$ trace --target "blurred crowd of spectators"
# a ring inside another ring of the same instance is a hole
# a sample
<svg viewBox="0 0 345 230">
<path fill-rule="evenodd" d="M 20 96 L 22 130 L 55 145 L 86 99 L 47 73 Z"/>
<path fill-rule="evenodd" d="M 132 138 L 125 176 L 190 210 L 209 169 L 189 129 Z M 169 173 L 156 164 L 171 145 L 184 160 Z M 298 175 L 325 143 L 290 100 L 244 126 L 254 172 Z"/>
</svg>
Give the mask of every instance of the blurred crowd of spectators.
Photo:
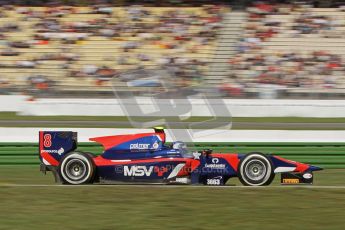
<svg viewBox="0 0 345 230">
<path fill-rule="evenodd" d="M 206 73 L 211 59 L 205 58 L 205 53 L 209 52 L 211 58 L 215 48 L 217 31 L 222 29 L 222 14 L 227 8 L 220 5 L 206 5 L 201 8 L 202 12 L 170 7 L 160 13 L 149 8 L 133 4 L 120 9 L 107 4 L 101 4 L 88 7 L 62 6 L 51 6 L 43 8 L 37 8 L 21 6 L 5 5 L 0 8 L 0 57 L 14 57 L 13 61 L 0 61 L 0 70 L 12 69 L 20 73 L 21 69 L 38 70 L 37 74 L 25 75 L 27 87 L 41 91 L 47 90 L 68 78 L 81 82 L 91 79 L 95 87 L 102 86 L 119 73 L 133 69 L 143 69 L 150 65 L 169 70 L 177 77 L 171 80 L 177 87 L 191 87 L 204 84 L 202 78 Z M 335 15 L 315 14 L 311 5 L 257 2 L 247 9 L 248 16 L 242 36 L 236 47 L 237 52 L 229 61 L 230 69 L 228 82 L 221 87 L 234 96 L 243 96 L 244 89 L 265 85 L 274 85 L 283 88 L 335 88 L 344 75 L 345 67 L 342 56 L 323 49 L 312 51 L 294 48 L 289 51 L 277 51 L 267 52 L 265 44 L 275 38 L 283 37 L 296 38 L 332 38 L 345 39 L 345 33 L 345 19 Z M 112 48 L 112 43 L 120 45 L 112 52 L 105 52 L 102 58 L 104 64 L 85 61 L 92 52 L 100 52 L 95 49 L 85 52 L 84 44 L 100 37 Z M 10 87 L 12 82 L 3 71 L 0 75 L 0 91 Z M 54 68 L 64 73 L 64 77 L 48 74 L 52 68 L 50 62 L 59 63 Z M 78 14 L 84 20 L 63 20 Z M 57 51 L 39 52 L 41 47 Z M 17 39 L 13 34 L 24 34 L 23 39 Z M 339 7 L 336 12 L 344 12 L 345 8 Z M 156 85 L 151 82 L 143 85 Z"/>
<path fill-rule="evenodd" d="M 257 54 L 243 56 L 239 54 L 233 57 L 229 62 L 233 68 L 232 67 L 233 73 L 231 77 L 239 81 L 243 78 L 249 83 L 270 84 L 275 84 L 290 87 L 317 87 L 332 88 L 336 87 L 336 81 L 337 77 L 343 77 L 345 66 L 343 61 L 339 55 L 335 55 L 324 51 L 316 51 L 309 54 L 300 54 L 297 52 L 279 52 L 275 54 L 267 54 L 269 55 Z M 240 75 L 242 70 L 246 70 L 244 76 Z M 316 78 L 319 74 L 323 78 Z M 237 77 L 236 73 L 240 74 Z"/>
<path fill-rule="evenodd" d="M 229 82 L 221 87 L 232 96 L 243 96 L 244 89 L 271 85 L 272 88 L 283 89 L 289 88 L 322 89 L 341 88 L 345 82 L 345 65 L 342 55 L 332 53 L 332 51 L 327 51 L 327 47 L 314 51 L 310 51 L 291 46 L 290 50 L 267 50 L 269 45 L 265 45 L 276 37 L 299 38 L 322 38 L 326 39 L 331 38 L 345 38 L 345 30 L 337 30 L 341 27 L 345 27 L 345 21 L 328 16 L 313 14 L 312 9 L 310 5 L 278 4 L 268 4 L 263 2 L 259 2 L 248 8 L 248 20 L 245 25 L 245 32 L 243 37 L 237 46 L 237 53 L 229 61 L 230 68 L 229 75 Z M 285 15 L 294 15 L 294 17 L 282 17 Z M 338 12 L 342 11 L 341 7 Z M 311 35 L 314 37 L 307 37 Z"/>
<path fill-rule="evenodd" d="M 206 46 L 213 46 L 216 36 L 216 32 L 220 27 L 222 7 L 215 5 L 208 5 L 201 8 L 203 13 L 187 11 L 182 8 L 169 8 L 161 14 L 157 14 L 149 8 L 138 5 L 133 5 L 122 8 L 120 14 L 118 9 L 105 4 L 82 8 L 66 6 L 41 8 L 21 7 L 6 5 L 0 8 L 0 18 L 10 19 L 5 23 L 0 25 L 0 43 L 3 47 L 0 56 L 18 56 L 17 61 L 13 62 L 0 62 L 0 68 L 40 68 L 45 66 L 48 61 L 60 61 L 59 69 L 66 72 L 68 76 L 77 78 L 90 77 L 95 79 L 95 84 L 99 86 L 119 72 L 124 71 L 118 67 L 125 66 L 125 70 L 143 67 L 148 62 L 173 71 L 182 81 L 184 85 L 194 84 L 200 81 L 200 77 L 205 69 L 208 60 L 202 58 L 197 54 L 203 52 Z M 102 37 L 110 42 L 121 42 L 120 51 L 115 51 L 109 55 L 107 53 L 102 57 L 107 64 L 103 65 L 88 63 L 82 66 L 84 55 L 93 54 L 91 49 L 89 53 L 76 51 L 75 47 L 82 51 L 84 41 L 92 40 L 96 37 Z M 60 20 L 73 14 L 84 15 L 96 14 L 100 16 L 89 20 L 75 21 Z M 52 43 L 58 43 L 59 52 L 35 52 L 36 47 L 48 46 Z M 32 79 L 39 79 L 40 85 L 42 81 L 53 81 L 58 79 L 51 79 L 43 74 L 39 76 L 28 76 L 28 84 L 32 87 Z M 31 38 L 22 40 L 14 39 L 11 33 L 27 33 Z M 145 46 L 153 46 L 158 50 L 166 50 L 170 52 L 156 52 L 156 55 L 151 55 L 151 50 L 144 51 Z M 31 50 L 33 57 L 27 58 L 22 57 L 21 49 Z M 10 18 L 17 14 L 14 21 Z M 116 54 L 114 59 L 115 52 L 121 52 Z"/>
<path fill-rule="evenodd" d="M 320 15 L 313 13 L 311 5 L 299 4 L 270 4 L 262 2 L 258 2 L 251 7 L 247 7 L 248 17 L 248 22 L 246 23 L 245 34 L 243 41 L 249 43 L 243 47 L 250 46 L 254 46 L 258 44 L 262 41 L 266 41 L 281 32 L 287 33 L 291 36 L 296 37 L 302 37 L 306 34 L 317 34 L 318 37 L 323 37 L 327 38 L 331 37 L 336 38 L 345 38 L 345 32 L 339 32 L 338 28 L 345 26 L 344 18 L 328 15 Z M 345 8 L 338 8 L 338 12 L 345 12 Z M 289 17 L 283 17 L 285 16 L 293 16 L 293 20 L 289 22 Z M 282 18 L 278 17 L 282 15 Z"/>
</svg>

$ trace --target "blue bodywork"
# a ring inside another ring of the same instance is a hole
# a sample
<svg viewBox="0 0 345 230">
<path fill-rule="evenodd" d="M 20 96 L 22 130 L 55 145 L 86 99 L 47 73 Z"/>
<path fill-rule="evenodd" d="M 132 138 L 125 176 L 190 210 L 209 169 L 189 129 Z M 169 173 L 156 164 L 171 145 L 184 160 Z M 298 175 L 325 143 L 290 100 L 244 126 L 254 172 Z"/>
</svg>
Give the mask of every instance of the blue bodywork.
<svg viewBox="0 0 345 230">
<path fill-rule="evenodd" d="M 230 177 L 239 177 L 239 165 L 242 160 L 248 154 L 228 153 L 213 153 L 207 150 L 190 152 L 185 148 L 185 144 L 181 142 L 176 142 L 171 145 L 165 145 L 165 136 L 160 133 L 145 133 L 141 134 L 136 134 L 112 136 L 93 138 L 89 139 L 101 143 L 104 147 L 104 151 L 101 155 L 97 156 L 88 155 L 92 160 L 95 167 L 95 181 L 103 181 L 110 182 L 114 181 L 133 182 L 168 183 L 199 184 L 218 185 L 224 185 Z M 40 159 L 44 168 L 48 167 L 52 171 L 59 167 L 60 163 L 64 156 L 76 149 L 77 145 L 77 134 L 74 132 L 41 131 L 40 134 Z M 273 173 L 294 172 L 301 173 L 321 170 L 318 167 L 287 160 L 277 156 L 269 155 L 265 155 L 269 160 Z"/>
</svg>

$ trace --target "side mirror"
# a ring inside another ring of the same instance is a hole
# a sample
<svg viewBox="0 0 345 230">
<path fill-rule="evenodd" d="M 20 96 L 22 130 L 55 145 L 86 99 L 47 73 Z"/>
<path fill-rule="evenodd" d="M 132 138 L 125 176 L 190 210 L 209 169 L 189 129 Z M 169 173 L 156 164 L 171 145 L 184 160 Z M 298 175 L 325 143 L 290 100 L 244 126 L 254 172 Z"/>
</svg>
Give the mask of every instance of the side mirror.
<svg viewBox="0 0 345 230">
<path fill-rule="evenodd" d="M 207 157 L 211 154 L 213 150 L 211 149 L 205 149 L 201 151 L 202 155 L 206 157 Z"/>
</svg>

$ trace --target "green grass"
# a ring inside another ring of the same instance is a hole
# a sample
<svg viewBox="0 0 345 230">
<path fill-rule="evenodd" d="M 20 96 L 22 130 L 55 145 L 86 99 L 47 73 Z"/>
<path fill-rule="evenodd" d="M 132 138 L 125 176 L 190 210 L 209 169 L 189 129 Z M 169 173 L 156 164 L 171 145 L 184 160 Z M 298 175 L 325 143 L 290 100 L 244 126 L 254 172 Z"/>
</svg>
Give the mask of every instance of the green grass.
<svg viewBox="0 0 345 230">
<path fill-rule="evenodd" d="M 75 187 L 71 186 L 55 187 L 24 187 L 6 186 L 6 184 L 53 184 L 53 175 L 44 175 L 39 172 L 38 167 L 30 166 L 0 166 L 0 209 L 0 229 L 146 229 L 277 229 L 344 229 L 345 221 L 343 217 L 345 198 L 343 189 L 325 189 L 305 187 L 290 187 L 240 188 L 235 186 L 227 188 L 215 187 L 186 186 L 176 187 L 160 187 L 156 186 L 148 187 L 122 186 L 118 187 L 108 186 Z M 344 170 L 325 170 L 315 174 L 315 185 L 345 185 Z M 239 181 L 235 178 L 230 181 L 230 185 L 237 185 Z M 278 183 L 278 176 L 273 184 Z"/>
<path fill-rule="evenodd" d="M 18 115 L 14 112 L 0 112 L 0 120 L 18 120 L 41 121 L 129 121 L 128 117 L 122 116 L 24 116 Z M 221 121 L 246 122 L 258 122 L 262 123 L 267 122 L 274 122 L 281 123 L 279 122 L 288 123 L 345 123 L 345 118 L 319 118 L 297 117 L 235 117 L 231 118 L 223 117 L 219 117 L 218 120 Z M 187 119 L 181 121 L 183 122 L 199 122 L 214 119 L 210 117 L 199 117 L 191 117 Z M 136 121 L 149 121 L 153 118 L 149 117 L 132 117 L 130 118 Z M 179 119 L 175 117 L 164 117 L 168 121 L 180 121 Z"/>
<path fill-rule="evenodd" d="M 345 118 L 312 118 L 290 117 L 220 117 L 216 118 L 208 117 L 190 117 L 182 120 L 177 117 L 164 117 L 164 123 L 163 127 L 176 128 L 182 129 L 185 128 L 190 128 L 194 123 L 194 128 L 200 127 L 201 128 L 213 122 L 223 122 L 226 124 L 232 124 L 232 129 L 251 129 L 274 130 L 329 130 L 345 130 Z M 50 128 L 54 127 L 59 128 L 131 128 L 136 124 L 129 121 L 140 123 L 156 121 L 159 118 L 145 117 L 130 117 L 130 118 L 123 116 L 20 116 L 13 112 L 0 112 L 0 122 L 2 127 L 35 127 Z M 198 122 L 203 122 L 203 125 L 196 123 Z M 320 125 L 316 125 L 319 123 L 323 123 Z"/>
<path fill-rule="evenodd" d="M 0 120 L 18 120 L 41 121 L 129 121 L 128 117 L 124 116 L 26 116 L 18 115 L 14 112 L 0 112 Z M 192 117 L 181 121 L 196 122 L 198 122 L 208 120 L 212 118 L 207 117 Z M 153 118 L 147 117 L 132 117 L 131 119 L 135 120 L 136 121 L 149 121 Z M 180 121 L 175 117 L 166 117 L 165 119 L 168 121 Z M 227 121 L 230 119 L 228 118 L 219 118 L 220 120 Z"/>
<path fill-rule="evenodd" d="M 17 146 L 0 147 L 0 229 L 132 229 L 262 229 L 266 230 L 275 229 L 344 229 L 345 221 L 343 217 L 345 200 L 344 189 L 336 188 L 289 187 L 289 186 L 257 188 L 248 188 L 238 187 L 239 183 L 236 177 L 228 181 L 229 188 L 224 188 L 192 186 L 170 187 L 100 186 L 75 187 L 71 186 L 24 186 L 28 185 L 54 185 L 54 179 L 50 172 L 45 175 L 39 172 L 36 145 L 17 144 Z M 334 163 L 344 160 L 341 155 L 345 152 L 345 146 L 320 147 L 316 144 L 312 146 L 302 147 L 298 144 L 281 144 L 270 145 L 266 143 L 232 143 L 232 146 L 224 144 L 210 147 L 216 151 L 227 152 L 246 152 L 254 150 L 279 154 L 290 159 L 301 160 L 310 159 L 331 168 Z M 0 120 L 29 120 L 68 121 L 72 120 L 81 121 L 127 121 L 127 117 L 106 117 L 50 116 L 45 117 L 23 116 L 18 116 L 13 113 L 0 113 Z M 264 122 L 339 123 L 345 122 L 345 118 L 233 118 L 233 122 Z M 315 185 L 324 185 L 345 186 L 345 169 L 327 169 L 315 173 Z M 82 150 L 100 153 L 102 149 L 98 146 L 88 144 L 80 146 Z M 193 122 L 210 119 L 194 117 L 186 121 Z M 280 185 L 278 175 L 272 185 Z M 167 118 L 174 122 L 175 118 Z M 23 165 L 15 165 L 20 161 Z"/>
<path fill-rule="evenodd" d="M 312 118 L 290 117 L 220 117 L 216 118 L 208 117 L 190 117 L 185 119 L 181 119 L 177 117 L 164 117 L 164 120 L 160 118 L 146 117 L 130 117 L 130 118 L 123 116 L 20 116 L 13 112 L 0 112 L 0 126 L 5 127 L 31 127 L 54 128 L 135 128 L 136 124 L 147 122 L 151 123 L 159 119 L 164 122 L 161 126 L 172 128 L 186 129 L 193 128 L 207 128 L 209 124 L 218 124 L 222 122 L 226 124 L 232 124 L 231 128 L 236 130 L 245 129 L 278 130 L 345 130 L 345 118 Z M 198 122 L 202 122 L 204 124 L 198 124 Z"/>
</svg>

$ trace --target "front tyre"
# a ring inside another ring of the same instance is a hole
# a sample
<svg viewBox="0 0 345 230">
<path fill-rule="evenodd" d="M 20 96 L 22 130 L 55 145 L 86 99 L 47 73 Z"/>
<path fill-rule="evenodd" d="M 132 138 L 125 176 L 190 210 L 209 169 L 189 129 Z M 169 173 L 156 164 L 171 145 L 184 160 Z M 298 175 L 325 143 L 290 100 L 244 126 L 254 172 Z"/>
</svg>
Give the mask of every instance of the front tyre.
<svg viewBox="0 0 345 230">
<path fill-rule="evenodd" d="M 238 167 L 238 175 L 239 179 L 243 185 L 248 186 L 262 186 L 271 184 L 273 180 L 275 175 L 273 169 L 272 163 L 268 157 L 261 153 L 250 153 L 243 158 L 240 163 Z"/>
<path fill-rule="evenodd" d="M 72 152 L 64 157 L 61 161 L 58 170 L 60 177 L 64 183 L 69 184 L 77 185 L 89 183 L 92 183 L 93 181 L 94 176 L 95 172 L 95 166 L 92 159 L 88 154 L 80 152 Z"/>
</svg>

